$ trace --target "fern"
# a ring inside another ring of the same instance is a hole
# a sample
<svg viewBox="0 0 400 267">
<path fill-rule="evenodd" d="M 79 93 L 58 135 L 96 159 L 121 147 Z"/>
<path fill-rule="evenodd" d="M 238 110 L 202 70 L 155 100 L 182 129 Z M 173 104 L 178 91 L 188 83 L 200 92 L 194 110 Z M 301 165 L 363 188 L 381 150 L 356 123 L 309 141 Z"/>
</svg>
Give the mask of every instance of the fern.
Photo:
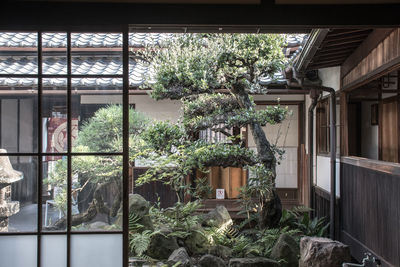
<svg viewBox="0 0 400 267">
<path fill-rule="evenodd" d="M 151 237 L 156 234 L 160 233 L 160 231 L 158 231 L 144 230 L 143 232 L 139 233 L 132 233 L 131 232 L 129 240 L 130 239 L 129 245 L 130 249 L 135 255 L 139 257 L 143 257 L 149 246 L 151 241 Z"/>
<path fill-rule="evenodd" d="M 143 229 L 144 227 L 144 226 L 137 222 L 142 218 L 136 214 L 132 213 L 130 213 L 129 216 L 129 232 L 137 232 Z"/>
</svg>

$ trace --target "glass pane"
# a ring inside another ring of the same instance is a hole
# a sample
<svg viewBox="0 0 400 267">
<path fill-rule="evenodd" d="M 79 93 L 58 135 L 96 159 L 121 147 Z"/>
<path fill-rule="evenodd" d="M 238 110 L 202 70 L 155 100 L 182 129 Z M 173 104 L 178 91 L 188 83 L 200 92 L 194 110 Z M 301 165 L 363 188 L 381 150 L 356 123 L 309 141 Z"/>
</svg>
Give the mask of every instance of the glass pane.
<svg viewBox="0 0 400 267">
<path fill-rule="evenodd" d="M 0 252 L 1 266 L 10 267 L 37 267 L 37 237 L 33 235 L 29 236 L 25 235 L 19 236 L 0 236 Z"/>
<path fill-rule="evenodd" d="M 36 231 L 37 227 L 37 157 L 16 157 L 0 156 L 0 232 L 23 232 Z M 4 150 L 0 149 L 0 153 L 4 153 Z"/>
<path fill-rule="evenodd" d="M 42 186 L 43 190 L 42 199 L 42 227 L 43 231 L 65 231 L 67 222 L 67 163 L 68 161 L 66 156 L 60 156 L 45 156 L 43 162 L 43 184 Z"/>
<path fill-rule="evenodd" d="M 55 79 L 43 79 L 42 104 L 42 120 L 43 138 L 42 136 L 43 144 L 43 152 L 52 153 L 61 153 L 67 151 L 67 127 L 68 123 L 67 116 L 67 79 L 59 78 Z M 53 158 L 57 159 L 58 158 L 49 156 L 45 159 L 50 160 Z"/>
<path fill-rule="evenodd" d="M 72 137 L 77 140 L 73 145 L 73 152 L 122 152 L 122 79 L 94 78 L 83 78 L 81 79 L 72 79 L 73 90 L 72 94 L 74 98 L 72 104 L 73 122 L 77 121 L 79 131 L 74 124 L 72 128 Z"/>
<path fill-rule="evenodd" d="M 76 231 L 90 231 L 94 230 L 107 231 L 116 231 L 122 229 L 122 212 L 120 212 L 122 195 L 122 156 L 76 156 L 72 158 L 72 214 L 72 229 Z"/>
<path fill-rule="evenodd" d="M 0 47 L 4 48 L 0 52 L 0 74 L 38 74 L 37 49 L 37 33 L 25 32 L 0 32 Z"/>
<path fill-rule="evenodd" d="M 123 251 L 122 246 L 122 234 L 108 234 L 106 235 L 71 235 L 71 267 L 85 267 L 89 266 L 104 267 L 122 267 L 122 255 Z"/>
<path fill-rule="evenodd" d="M 65 267 L 67 260 L 67 241 L 65 235 L 42 235 L 41 242 L 41 267 Z"/>
<path fill-rule="evenodd" d="M 122 33 L 71 33 L 72 70 L 72 74 L 83 75 L 89 74 L 94 75 L 107 75 L 122 74 Z"/>
<path fill-rule="evenodd" d="M 42 55 L 43 69 L 42 67 L 43 74 L 50 74 L 54 75 L 61 74 L 67 74 L 67 33 L 42 33 Z"/>
<path fill-rule="evenodd" d="M 8 153 L 17 152 L 24 152 L 29 153 L 37 151 L 37 107 L 37 79 L 25 78 L 0 78 L 0 147 L 7 150 Z"/>
</svg>

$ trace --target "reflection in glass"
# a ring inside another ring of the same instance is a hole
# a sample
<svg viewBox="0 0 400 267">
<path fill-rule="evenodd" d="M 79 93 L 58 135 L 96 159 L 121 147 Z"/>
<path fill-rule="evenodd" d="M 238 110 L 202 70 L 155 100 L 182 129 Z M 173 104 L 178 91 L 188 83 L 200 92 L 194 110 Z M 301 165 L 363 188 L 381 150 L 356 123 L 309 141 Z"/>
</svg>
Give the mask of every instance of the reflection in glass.
<svg viewBox="0 0 400 267">
<path fill-rule="evenodd" d="M 37 227 L 37 160 L 33 157 L 16 157 L 0 156 L 0 232 L 27 232 L 36 231 Z M 0 153 L 6 153 L 6 150 L 0 148 Z"/>
<path fill-rule="evenodd" d="M 78 231 L 89 231 L 94 230 L 113 231 L 122 229 L 122 214 L 121 210 L 122 202 L 122 156 L 76 156 L 72 158 L 72 209 L 73 213 L 72 218 L 72 229 Z"/>
</svg>

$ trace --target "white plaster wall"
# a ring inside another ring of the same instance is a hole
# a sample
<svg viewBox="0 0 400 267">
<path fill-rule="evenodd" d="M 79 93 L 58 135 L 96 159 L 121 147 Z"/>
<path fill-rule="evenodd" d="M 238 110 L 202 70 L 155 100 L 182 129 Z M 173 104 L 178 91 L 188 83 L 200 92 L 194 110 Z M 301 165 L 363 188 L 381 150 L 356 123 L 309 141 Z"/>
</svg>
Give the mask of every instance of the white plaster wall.
<svg viewBox="0 0 400 267">
<path fill-rule="evenodd" d="M 265 95 L 255 95 L 253 96 L 255 101 L 277 101 L 278 103 L 278 100 L 283 101 L 303 101 L 304 99 L 304 95 L 290 94 L 291 95 L 276 95 L 269 94 Z"/>
<path fill-rule="evenodd" d="M 318 72 L 319 78 L 321 79 L 322 83 L 323 86 L 330 87 L 337 91 L 340 89 L 340 66 L 336 66 L 338 67 L 332 67 L 319 69 Z M 324 93 L 325 96 L 329 93 Z"/>
<path fill-rule="evenodd" d="M 316 183 L 318 187 L 320 187 L 329 192 L 330 192 L 330 161 L 330 157 L 322 156 L 316 156 L 316 161 L 317 169 L 316 173 L 317 181 Z M 340 197 L 340 158 L 337 158 L 336 163 L 336 195 Z"/>
<path fill-rule="evenodd" d="M 285 150 L 283 157 L 276 169 L 277 174 L 276 185 L 279 188 L 297 188 L 298 184 L 297 182 L 298 174 L 297 172 L 298 168 L 298 122 L 298 105 L 289 105 L 288 107 L 292 114 L 285 121 L 278 125 L 266 125 L 263 129 L 268 139 L 272 144 L 276 143 L 278 147 Z M 256 149 L 254 140 L 249 132 L 248 137 L 248 146 L 252 149 Z M 256 105 L 257 110 L 265 109 L 267 105 Z"/>
<path fill-rule="evenodd" d="M 172 122 L 177 122 L 181 115 L 182 114 L 180 101 L 172 100 L 161 100 L 157 101 L 153 99 L 148 95 L 129 95 L 129 104 L 135 104 L 135 110 L 139 111 L 143 113 L 151 118 L 158 120 L 169 120 Z M 122 96 L 118 95 L 85 95 L 81 97 L 81 104 L 122 104 Z"/>
<path fill-rule="evenodd" d="M 176 100 L 161 100 L 157 101 L 153 99 L 147 95 L 131 95 L 129 101 L 132 105 L 134 102 L 136 110 L 142 112 L 148 116 L 154 119 L 159 120 L 169 120 L 172 122 L 177 122 L 180 117 L 181 117 L 182 113 L 182 109 L 181 102 Z"/>
</svg>

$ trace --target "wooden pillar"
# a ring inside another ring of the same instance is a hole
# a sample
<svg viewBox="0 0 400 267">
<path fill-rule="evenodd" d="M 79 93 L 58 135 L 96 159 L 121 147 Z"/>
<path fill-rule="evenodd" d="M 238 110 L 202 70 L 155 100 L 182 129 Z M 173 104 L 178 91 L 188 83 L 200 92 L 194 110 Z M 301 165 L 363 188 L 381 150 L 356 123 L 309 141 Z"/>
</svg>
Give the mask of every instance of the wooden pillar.
<svg viewBox="0 0 400 267">
<path fill-rule="evenodd" d="M 383 90 L 379 89 L 378 94 L 378 115 L 379 119 L 378 124 L 378 159 L 381 160 L 382 160 L 382 129 L 383 111 L 383 106 L 382 95 L 382 91 Z"/>
<path fill-rule="evenodd" d="M 398 155 L 398 162 L 400 162 L 400 70 L 398 71 L 397 72 L 397 127 L 396 131 L 397 135 L 398 145 L 397 151 Z"/>
<path fill-rule="evenodd" d="M 349 155 L 348 136 L 348 103 L 347 99 L 349 94 L 345 92 L 341 92 L 340 97 L 340 123 L 341 127 L 340 136 L 340 152 L 341 156 L 347 156 Z"/>
</svg>

